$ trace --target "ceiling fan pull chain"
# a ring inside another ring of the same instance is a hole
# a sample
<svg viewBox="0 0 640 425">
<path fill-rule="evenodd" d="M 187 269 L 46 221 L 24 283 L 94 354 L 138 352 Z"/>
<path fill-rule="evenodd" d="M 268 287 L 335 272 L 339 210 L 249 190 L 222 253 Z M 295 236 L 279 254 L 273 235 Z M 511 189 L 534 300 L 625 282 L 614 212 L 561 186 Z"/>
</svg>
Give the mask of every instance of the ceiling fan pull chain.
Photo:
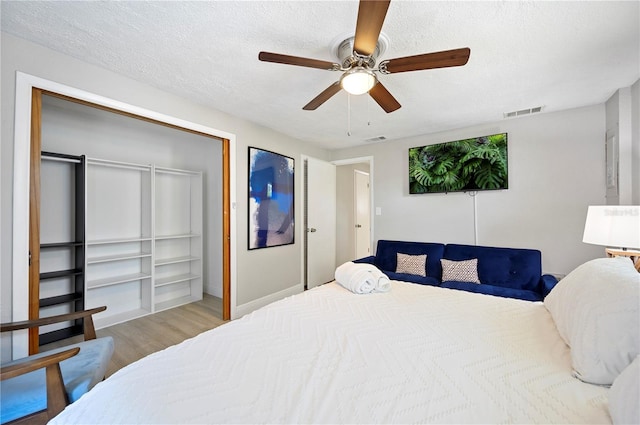
<svg viewBox="0 0 640 425">
<path fill-rule="evenodd" d="M 351 96 L 348 92 L 347 94 L 347 105 L 348 109 L 347 118 L 347 123 L 348 127 L 347 130 L 347 134 L 350 138 L 351 134 Z"/>
</svg>

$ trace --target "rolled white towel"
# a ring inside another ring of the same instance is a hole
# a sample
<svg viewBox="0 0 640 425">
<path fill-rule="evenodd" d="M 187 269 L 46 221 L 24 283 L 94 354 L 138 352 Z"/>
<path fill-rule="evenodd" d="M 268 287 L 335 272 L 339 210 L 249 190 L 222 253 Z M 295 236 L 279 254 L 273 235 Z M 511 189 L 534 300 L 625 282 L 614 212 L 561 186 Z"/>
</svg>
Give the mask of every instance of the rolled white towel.
<svg viewBox="0 0 640 425">
<path fill-rule="evenodd" d="M 389 292 L 391 289 L 390 278 L 389 280 L 388 276 L 378 269 L 376 267 L 375 270 L 371 270 L 371 274 L 373 275 L 376 280 L 376 285 L 374 291 L 377 292 Z"/>
<path fill-rule="evenodd" d="M 365 294 L 373 291 L 377 283 L 375 278 L 370 272 L 371 265 L 365 264 L 358 264 L 351 262 L 347 262 L 338 267 L 335 272 L 335 280 L 341 285 L 352 292 L 359 294 Z"/>
<path fill-rule="evenodd" d="M 338 267 L 335 272 L 335 278 L 338 283 L 347 289 L 358 294 L 364 294 L 374 292 L 387 292 L 390 288 L 389 279 L 373 265 L 364 263 L 359 263 L 347 262 Z"/>
</svg>

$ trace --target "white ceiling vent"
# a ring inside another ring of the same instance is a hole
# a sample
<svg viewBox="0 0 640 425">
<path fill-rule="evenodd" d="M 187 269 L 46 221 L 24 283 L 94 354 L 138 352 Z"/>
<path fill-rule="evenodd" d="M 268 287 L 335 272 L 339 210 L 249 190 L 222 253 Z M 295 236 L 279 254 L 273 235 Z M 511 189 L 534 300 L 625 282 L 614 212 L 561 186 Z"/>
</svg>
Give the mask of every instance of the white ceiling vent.
<svg viewBox="0 0 640 425">
<path fill-rule="evenodd" d="M 368 138 L 370 139 L 365 139 L 364 142 L 370 143 L 379 142 L 383 141 L 387 139 L 385 136 L 377 136 L 379 137 Z"/>
<path fill-rule="evenodd" d="M 542 106 L 537 106 L 539 107 L 534 107 L 526 109 L 518 110 L 519 111 L 506 112 L 503 114 L 505 119 L 506 118 L 512 118 L 541 112 L 543 108 Z"/>
</svg>

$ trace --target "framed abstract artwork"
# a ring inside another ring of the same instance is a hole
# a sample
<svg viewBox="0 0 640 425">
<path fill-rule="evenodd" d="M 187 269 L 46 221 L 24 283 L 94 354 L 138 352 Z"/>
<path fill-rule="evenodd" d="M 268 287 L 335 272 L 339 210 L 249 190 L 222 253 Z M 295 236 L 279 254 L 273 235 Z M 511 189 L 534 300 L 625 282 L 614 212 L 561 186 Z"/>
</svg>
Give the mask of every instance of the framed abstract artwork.
<svg viewBox="0 0 640 425">
<path fill-rule="evenodd" d="M 277 153 L 249 146 L 248 186 L 248 246 L 248 250 L 285 245 L 294 243 L 294 159 Z"/>
</svg>

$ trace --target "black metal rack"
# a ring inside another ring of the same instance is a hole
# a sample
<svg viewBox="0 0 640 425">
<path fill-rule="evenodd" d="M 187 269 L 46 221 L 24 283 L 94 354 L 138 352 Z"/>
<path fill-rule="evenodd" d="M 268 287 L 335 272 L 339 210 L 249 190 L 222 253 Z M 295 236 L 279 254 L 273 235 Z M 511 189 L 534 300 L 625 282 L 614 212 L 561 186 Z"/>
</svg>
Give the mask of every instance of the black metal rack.
<svg viewBox="0 0 640 425">
<path fill-rule="evenodd" d="M 39 275 L 41 288 L 53 279 L 70 279 L 72 292 L 39 299 L 39 308 L 44 308 L 61 305 L 70 305 L 70 312 L 85 310 L 84 296 L 85 276 L 85 181 L 86 159 L 84 155 L 78 156 L 42 151 L 40 157 L 69 163 L 74 169 L 73 197 L 74 201 L 74 234 L 71 241 L 65 241 L 41 244 L 39 249 L 43 251 L 56 249 L 70 251 L 71 264 L 67 265 L 64 269 L 45 272 Z M 67 327 L 45 333 L 39 334 L 39 344 L 41 345 L 83 334 L 83 320 L 79 319 L 69 323 Z M 41 312 L 40 317 L 47 317 Z"/>
</svg>

